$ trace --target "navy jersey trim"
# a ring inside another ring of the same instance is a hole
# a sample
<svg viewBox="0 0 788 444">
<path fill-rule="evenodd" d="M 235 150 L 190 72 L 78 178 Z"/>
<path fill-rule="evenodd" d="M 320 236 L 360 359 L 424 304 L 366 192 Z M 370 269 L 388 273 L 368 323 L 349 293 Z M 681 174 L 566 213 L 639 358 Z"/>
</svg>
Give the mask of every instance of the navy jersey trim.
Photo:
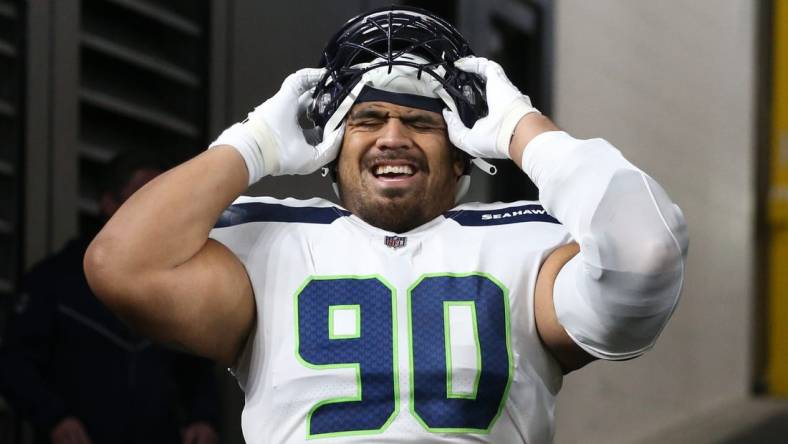
<svg viewBox="0 0 788 444">
<path fill-rule="evenodd" d="M 528 222 L 542 222 L 560 224 L 558 220 L 548 214 L 541 205 L 530 204 L 528 205 L 509 207 L 497 209 L 475 210 L 453 210 L 445 213 L 445 216 L 454 220 L 462 226 L 480 226 L 501 225 Z"/>
<path fill-rule="evenodd" d="M 254 222 L 286 222 L 320 224 L 330 224 L 339 218 L 352 215 L 349 211 L 333 207 L 293 207 L 280 204 L 255 202 L 233 204 L 222 213 L 214 228 L 221 228 Z"/>
</svg>

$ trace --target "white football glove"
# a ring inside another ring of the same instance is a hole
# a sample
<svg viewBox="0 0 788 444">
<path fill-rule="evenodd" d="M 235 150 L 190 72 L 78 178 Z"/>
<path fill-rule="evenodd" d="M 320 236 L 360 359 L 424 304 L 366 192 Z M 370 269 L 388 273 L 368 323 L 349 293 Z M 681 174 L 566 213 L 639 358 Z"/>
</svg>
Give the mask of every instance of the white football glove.
<svg viewBox="0 0 788 444">
<path fill-rule="evenodd" d="M 335 129 L 325 128 L 321 142 L 314 146 L 308 143 L 298 119 L 309 100 L 313 89 L 324 73 L 323 69 L 306 68 L 298 71 L 287 77 L 278 92 L 252 111 L 244 122 L 237 123 L 224 131 L 210 146 L 230 145 L 237 149 L 245 160 L 249 173 L 249 185 L 268 175 L 309 174 L 335 159 L 340 147 L 344 130 L 344 124 Z"/>
<path fill-rule="evenodd" d="M 454 145 L 474 157 L 491 158 L 509 158 L 509 146 L 515 127 L 522 117 L 530 113 L 540 112 L 532 106 L 529 98 L 521 93 L 510 81 L 499 64 L 484 58 L 471 56 L 456 61 L 455 66 L 461 70 L 479 75 L 486 80 L 486 97 L 488 108 L 488 115 L 474 123 L 473 127 L 469 129 L 463 123 L 457 114 L 447 109 L 443 113 L 448 128 L 449 138 Z"/>
</svg>

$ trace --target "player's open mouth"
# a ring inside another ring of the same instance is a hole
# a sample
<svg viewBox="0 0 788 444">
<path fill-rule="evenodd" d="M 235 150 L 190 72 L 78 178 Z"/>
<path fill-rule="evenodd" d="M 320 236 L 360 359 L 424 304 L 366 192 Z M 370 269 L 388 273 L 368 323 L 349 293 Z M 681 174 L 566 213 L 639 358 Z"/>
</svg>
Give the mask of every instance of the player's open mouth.
<svg viewBox="0 0 788 444">
<path fill-rule="evenodd" d="M 374 175 L 377 176 L 394 177 L 403 175 L 407 176 L 411 176 L 414 174 L 414 170 L 411 166 L 407 165 L 379 165 L 374 168 Z"/>
<path fill-rule="evenodd" d="M 417 174 L 419 170 L 414 165 L 397 163 L 398 164 L 388 163 L 374 165 L 370 170 L 374 177 L 382 181 L 388 182 L 397 181 L 404 181 L 412 177 Z"/>
</svg>

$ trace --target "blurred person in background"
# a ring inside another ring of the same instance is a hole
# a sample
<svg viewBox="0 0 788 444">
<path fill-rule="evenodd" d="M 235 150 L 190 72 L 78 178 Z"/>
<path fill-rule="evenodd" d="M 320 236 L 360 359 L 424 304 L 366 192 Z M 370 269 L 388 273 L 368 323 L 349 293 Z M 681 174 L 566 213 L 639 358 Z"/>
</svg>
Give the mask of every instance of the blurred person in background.
<svg viewBox="0 0 788 444">
<path fill-rule="evenodd" d="M 0 348 L 0 393 L 21 416 L 32 422 L 36 443 L 71 444 L 137 444 L 177 443 L 190 444 L 213 444 L 217 442 L 218 399 L 211 361 L 164 348 L 135 333 L 111 313 L 92 293 L 84 277 L 83 255 L 95 232 L 72 240 L 59 252 L 37 264 L 23 279 L 19 299 L 9 317 L 4 343 Z M 128 197 L 166 168 L 166 162 L 154 152 L 129 151 L 117 155 L 109 165 L 100 192 L 100 212 L 103 222 L 107 221 Z"/>
</svg>

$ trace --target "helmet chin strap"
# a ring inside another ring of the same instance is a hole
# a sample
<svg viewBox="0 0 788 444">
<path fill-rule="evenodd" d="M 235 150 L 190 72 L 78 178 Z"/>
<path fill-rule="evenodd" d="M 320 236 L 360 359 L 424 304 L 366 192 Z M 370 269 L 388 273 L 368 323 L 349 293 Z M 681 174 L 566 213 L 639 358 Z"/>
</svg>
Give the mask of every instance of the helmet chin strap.
<svg viewBox="0 0 788 444">
<path fill-rule="evenodd" d="M 470 174 L 463 174 L 458 180 L 458 186 L 457 191 L 455 195 L 455 204 L 459 202 L 467 193 L 469 189 L 470 185 L 471 178 Z"/>
<path fill-rule="evenodd" d="M 472 158 L 471 162 L 478 168 L 489 175 L 492 176 L 497 174 L 497 168 L 493 165 L 487 162 L 481 158 L 475 157 L 477 158 Z"/>
<path fill-rule="evenodd" d="M 332 188 L 337 198 L 340 198 L 340 195 L 338 185 L 336 181 L 332 181 Z"/>
<path fill-rule="evenodd" d="M 466 171 L 458 180 L 458 186 L 455 198 L 455 203 L 458 203 L 467 193 L 469 189 L 471 180 L 470 171 Z M 491 176 L 497 174 L 497 168 L 493 165 L 480 158 L 472 158 L 471 161 L 477 168 Z"/>
</svg>

